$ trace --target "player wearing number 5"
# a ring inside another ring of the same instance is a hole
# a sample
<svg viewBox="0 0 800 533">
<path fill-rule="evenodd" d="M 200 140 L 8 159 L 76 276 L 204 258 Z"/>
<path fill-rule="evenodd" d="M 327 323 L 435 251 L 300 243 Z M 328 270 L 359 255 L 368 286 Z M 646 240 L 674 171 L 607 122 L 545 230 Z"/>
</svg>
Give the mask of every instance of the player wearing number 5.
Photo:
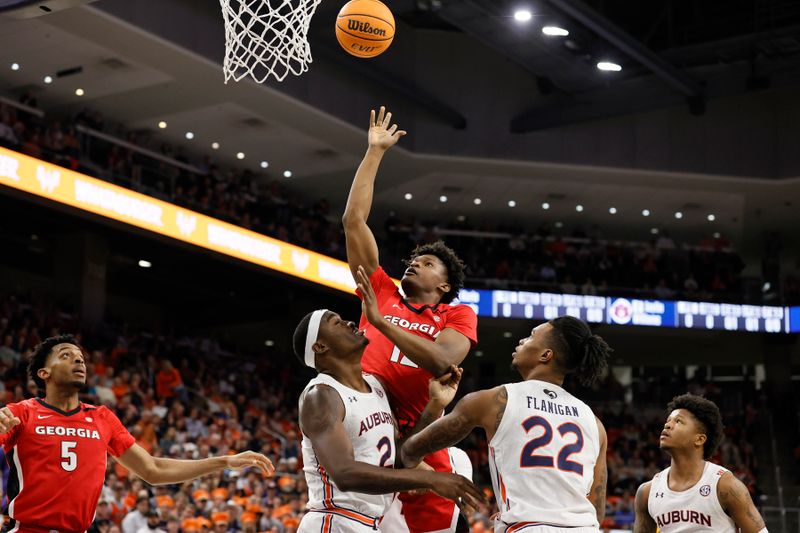
<svg viewBox="0 0 800 533">
<path fill-rule="evenodd" d="M 178 483 L 228 468 L 255 467 L 270 476 L 274 470 L 271 461 L 261 454 L 247 452 L 233 456 L 186 461 L 152 457 L 138 445 L 111 410 L 80 402 L 78 393 L 85 385 L 87 376 L 84 355 L 75 338 L 71 334 L 48 338 L 34 349 L 28 368 L 30 378 L 46 393 L 43 399 L 37 398 L 7 405 L 0 410 L 0 442 L 4 447 L 10 467 L 7 494 L 9 502 L 7 512 L 11 519 L 10 533 L 33 533 L 47 531 L 66 533 L 86 531 L 92 523 L 105 478 L 107 453 L 113 455 L 118 462 L 150 484 Z"/>
<path fill-rule="evenodd" d="M 513 354 L 512 365 L 521 375 L 524 381 L 470 394 L 463 398 L 449 414 L 407 440 L 401 451 L 403 463 L 412 467 L 426 454 L 460 441 L 475 427 L 483 427 L 489 441 L 490 470 L 500 514 L 494 531 L 508 533 L 523 531 L 533 533 L 567 532 L 572 533 L 597 532 L 604 516 L 607 473 L 606 466 L 606 435 L 604 427 L 586 404 L 562 388 L 565 376 L 572 373 L 585 385 L 593 383 L 605 372 L 611 350 L 601 337 L 592 334 L 585 322 L 572 317 L 560 317 L 535 327 L 527 338 L 521 340 Z"/>
<path fill-rule="evenodd" d="M 372 204 L 375 178 L 384 153 L 406 133 L 391 124 L 391 115 L 382 107 L 378 114 L 371 112 L 367 152 L 354 177 L 343 218 L 349 266 L 356 282 L 374 288 L 375 313 L 362 315 L 359 327 L 365 330 L 370 343 L 364 354 L 363 365 L 365 371 L 378 377 L 387 387 L 402 435 L 407 435 L 418 420 L 428 400 L 428 381 L 445 373 L 451 365 L 460 365 L 469 351 L 477 342 L 477 318 L 473 310 L 465 305 L 450 305 L 463 286 L 464 264 L 453 251 L 441 242 L 419 246 L 412 253 L 401 282 L 404 296 L 379 264 L 378 249 L 375 238 L 367 223 Z M 453 503 L 431 494 L 419 495 L 400 494 L 404 516 L 410 532 L 453 531 L 458 515 Z M 452 472 L 448 451 L 444 450 L 426 458 L 426 463 L 439 472 Z"/>
</svg>

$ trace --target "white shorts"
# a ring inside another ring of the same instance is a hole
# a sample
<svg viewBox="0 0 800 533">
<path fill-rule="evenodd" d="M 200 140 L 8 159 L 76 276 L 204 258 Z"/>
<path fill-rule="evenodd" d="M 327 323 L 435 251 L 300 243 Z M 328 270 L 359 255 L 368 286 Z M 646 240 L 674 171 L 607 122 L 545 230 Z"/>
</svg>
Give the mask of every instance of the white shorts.
<svg viewBox="0 0 800 533">
<path fill-rule="evenodd" d="M 513 529 L 513 533 L 521 532 L 522 533 L 601 533 L 600 529 L 593 527 L 576 527 L 568 528 L 531 524 L 519 528 Z M 506 533 L 511 527 L 499 520 L 495 522 L 494 533 Z"/>
<path fill-rule="evenodd" d="M 366 524 L 365 521 L 354 519 L 338 513 L 330 513 L 315 511 L 308 511 L 302 519 L 297 531 L 297 533 L 365 533 L 378 531 L 375 526 Z"/>
</svg>

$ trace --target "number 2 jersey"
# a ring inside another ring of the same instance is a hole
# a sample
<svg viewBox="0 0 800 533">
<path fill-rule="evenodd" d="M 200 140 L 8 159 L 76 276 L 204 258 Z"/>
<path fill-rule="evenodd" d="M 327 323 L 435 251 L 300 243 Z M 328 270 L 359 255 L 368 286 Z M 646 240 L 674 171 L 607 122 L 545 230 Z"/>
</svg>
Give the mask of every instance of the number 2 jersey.
<svg viewBox="0 0 800 533">
<path fill-rule="evenodd" d="M 354 460 L 376 466 L 392 468 L 395 461 L 395 425 L 386 393 L 376 378 L 365 374 L 364 379 L 371 388 L 370 392 L 365 393 L 349 388 L 327 374 L 318 374 L 305 388 L 300 397 L 301 408 L 306 392 L 313 386 L 326 385 L 332 388 L 340 395 L 345 411 L 343 422 L 344 430 L 352 444 Z M 341 491 L 329 477 L 324 468 L 319 462 L 312 441 L 303 433 L 302 440 L 302 452 L 305 476 L 309 492 L 308 511 L 339 515 L 358 523 L 373 527 L 386 511 L 394 498 L 394 493 L 378 495 Z"/>
<path fill-rule="evenodd" d="M 490 469 L 501 520 L 508 527 L 507 531 L 516 531 L 535 525 L 574 528 L 599 526 L 595 508 L 587 497 L 594 480 L 594 469 L 600 449 L 599 432 L 595 415 L 586 404 L 560 387 L 550 383 L 536 380 L 504 385 L 509 396 L 503 416 L 495 434 L 489 444 Z"/>
<path fill-rule="evenodd" d="M 7 490 L 8 502 L 7 514 L 12 520 L 12 531 L 23 533 L 32 530 L 55 530 L 61 532 L 83 532 L 89 528 L 93 520 L 105 478 L 108 453 L 118 458 L 134 444 L 135 440 L 111 410 L 81 402 L 74 410 L 67 412 L 51 406 L 39 398 L 6 405 L 21 422 L 0 437 L 10 468 Z"/>
</svg>

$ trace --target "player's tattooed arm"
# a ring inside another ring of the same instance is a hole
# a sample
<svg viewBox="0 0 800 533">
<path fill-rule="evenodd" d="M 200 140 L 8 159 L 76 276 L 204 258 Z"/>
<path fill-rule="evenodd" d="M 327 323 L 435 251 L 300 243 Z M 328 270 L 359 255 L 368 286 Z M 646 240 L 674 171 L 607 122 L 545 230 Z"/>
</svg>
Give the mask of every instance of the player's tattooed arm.
<svg viewBox="0 0 800 533">
<path fill-rule="evenodd" d="M 374 236 L 367 223 L 373 201 L 374 183 L 384 153 L 400 139 L 406 132 L 398 129 L 397 124 L 391 124 L 392 114 L 381 107 L 377 115 L 375 111 L 371 110 L 368 137 L 368 149 L 355 175 L 350 191 L 342 220 L 345 232 L 348 263 L 354 279 L 359 265 L 363 265 L 370 275 L 378 266 L 378 249 Z"/>
<path fill-rule="evenodd" d="M 718 498 L 724 510 L 734 521 L 742 533 L 757 533 L 765 529 L 765 524 L 763 519 L 753 503 L 751 496 L 746 486 L 732 474 L 726 473 L 720 477 L 717 488 Z"/>
<path fill-rule="evenodd" d="M 606 499 L 607 473 L 606 455 L 607 447 L 607 435 L 604 426 L 600 420 L 596 418 L 600 441 L 600 448 L 594 470 L 594 478 L 592 486 L 588 495 L 588 498 L 594 505 L 599 523 L 602 523 L 605 517 Z"/>
<path fill-rule="evenodd" d="M 452 412 L 441 418 L 422 431 L 408 439 L 401 448 L 402 463 L 407 467 L 414 467 L 428 454 L 454 445 L 464 439 L 472 429 L 478 426 L 486 427 L 494 423 L 495 415 L 495 398 L 498 394 L 497 389 L 492 389 L 469 394 L 459 401 Z"/>
<path fill-rule="evenodd" d="M 651 488 L 651 482 L 646 482 L 638 488 L 635 499 L 635 514 L 634 533 L 656 533 L 657 529 L 657 525 L 649 513 L 648 508 L 648 501 Z"/>
</svg>

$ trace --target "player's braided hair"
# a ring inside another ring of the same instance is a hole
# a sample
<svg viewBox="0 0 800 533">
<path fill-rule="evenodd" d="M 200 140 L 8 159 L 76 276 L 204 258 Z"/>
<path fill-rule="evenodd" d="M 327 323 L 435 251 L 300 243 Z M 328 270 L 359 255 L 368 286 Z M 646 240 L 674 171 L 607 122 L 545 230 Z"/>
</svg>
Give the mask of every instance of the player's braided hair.
<svg viewBox="0 0 800 533">
<path fill-rule="evenodd" d="M 76 336 L 69 334 L 57 335 L 59 336 L 50 337 L 39 343 L 33 350 L 29 359 L 28 370 L 29 378 L 35 382 L 40 391 L 44 391 L 46 387 L 45 382 L 37 375 L 38 371 L 46 365 L 47 359 L 55 346 L 64 343 L 79 345 Z"/>
<path fill-rule="evenodd" d="M 418 245 L 411 253 L 411 260 L 422 255 L 433 255 L 440 259 L 444 265 L 447 271 L 447 280 L 451 287 L 450 291 L 444 294 L 441 299 L 441 303 L 449 304 L 457 297 L 460 290 L 464 287 L 465 269 L 465 264 L 458 256 L 455 251 L 446 245 L 443 241 L 440 240 L 433 243 Z"/>
<path fill-rule="evenodd" d="M 557 364 L 565 373 L 574 374 L 581 384 L 588 387 L 597 382 L 606 372 L 610 356 L 613 351 L 601 337 L 592 333 L 590 327 L 582 320 L 569 316 L 562 316 L 549 321 L 553 328 L 552 332 Z"/>
<path fill-rule="evenodd" d="M 305 365 L 305 345 L 309 324 L 313 311 L 303 317 L 297 325 L 293 335 L 293 351 L 304 367 Z"/>
<path fill-rule="evenodd" d="M 677 409 L 683 409 L 689 411 L 697 420 L 706 436 L 706 441 L 704 444 L 704 459 L 709 459 L 715 452 L 723 437 L 724 424 L 718 406 L 713 402 L 701 396 L 693 395 L 689 393 L 674 397 L 668 405 L 668 414 Z"/>
</svg>

